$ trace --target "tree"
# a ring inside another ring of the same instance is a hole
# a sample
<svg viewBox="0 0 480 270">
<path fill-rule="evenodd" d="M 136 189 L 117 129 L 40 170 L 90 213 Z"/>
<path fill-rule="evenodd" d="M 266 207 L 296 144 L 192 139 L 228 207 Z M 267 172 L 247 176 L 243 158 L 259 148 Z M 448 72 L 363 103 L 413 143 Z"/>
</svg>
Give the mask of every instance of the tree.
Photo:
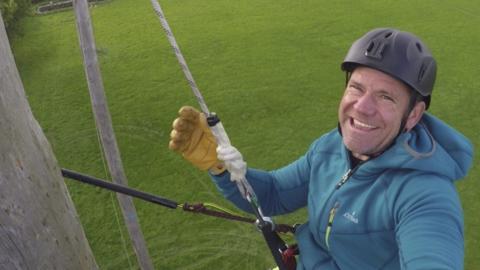
<svg viewBox="0 0 480 270">
<path fill-rule="evenodd" d="M 0 10 L 4 21 L 5 27 L 10 34 L 14 30 L 17 25 L 19 20 L 23 17 L 28 14 L 31 6 L 31 0 L 0 0 Z"/>
<path fill-rule="evenodd" d="M 13 57 L 3 23 L 0 15 L 0 269 L 97 269 L 97 266 L 80 223 L 74 206 L 62 177 L 59 167 L 48 142 L 40 127 L 31 112 Z"/>
</svg>

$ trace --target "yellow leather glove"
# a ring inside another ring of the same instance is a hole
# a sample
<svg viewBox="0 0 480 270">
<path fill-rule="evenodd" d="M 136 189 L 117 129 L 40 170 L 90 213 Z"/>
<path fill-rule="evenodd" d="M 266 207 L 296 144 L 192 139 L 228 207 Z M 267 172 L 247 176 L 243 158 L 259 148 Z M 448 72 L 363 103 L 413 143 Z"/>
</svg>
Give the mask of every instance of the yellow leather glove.
<svg viewBox="0 0 480 270">
<path fill-rule="evenodd" d="M 226 170 L 222 161 L 218 160 L 216 151 L 217 145 L 215 138 L 211 132 L 207 123 L 205 115 L 194 108 L 190 106 L 183 106 L 179 111 L 179 117 L 175 119 L 172 125 L 173 130 L 171 131 L 170 136 L 169 148 L 177 152 L 181 153 L 184 158 L 201 170 L 208 170 L 213 174 L 219 174 Z"/>
</svg>

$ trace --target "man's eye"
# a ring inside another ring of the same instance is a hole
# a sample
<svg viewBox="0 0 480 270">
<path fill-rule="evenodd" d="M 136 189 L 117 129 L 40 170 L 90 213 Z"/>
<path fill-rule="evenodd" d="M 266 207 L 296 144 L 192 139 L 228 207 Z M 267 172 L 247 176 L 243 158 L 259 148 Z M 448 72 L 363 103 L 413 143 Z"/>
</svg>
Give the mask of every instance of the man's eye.
<svg viewBox="0 0 480 270">
<path fill-rule="evenodd" d="M 356 90 L 361 91 L 361 88 L 359 86 L 352 84 L 348 86 L 350 87 L 349 88 Z"/>
<path fill-rule="evenodd" d="M 384 100 L 394 102 L 394 99 L 391 97 L 387 95 L 381 95 L 381 98 Z"/>
</svg>

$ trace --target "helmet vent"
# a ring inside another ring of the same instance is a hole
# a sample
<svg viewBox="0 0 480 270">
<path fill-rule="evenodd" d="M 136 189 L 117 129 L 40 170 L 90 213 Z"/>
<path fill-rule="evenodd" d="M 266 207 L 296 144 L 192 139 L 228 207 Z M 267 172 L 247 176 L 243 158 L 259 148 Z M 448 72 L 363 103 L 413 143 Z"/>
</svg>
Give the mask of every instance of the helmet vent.
<svg viewBox="0 0 480 270">
<path fill-rule="evenodd" d="M 383 37 L 388 38 L 392 35 L 392 32 L 388 32 L 388 34 L 387 32 L 385 36 Z"/>
<path fill-rule="evenodd" d="M 421 82 L 425 74 L 426 68 L 427 70 L 427 67 L 424 62 L 420 68 L 418 76 L 418 81 Z"/>
<path fill-rule="evenodd" d="M 387 44 L 384 42 L 376 40 L 372 40 L 367 47 L 365 52 L 365 56 L 373 58 L 380 60 L 383 58 L 383 52 Z"/>
<path fill-rule="evenodd" d="M 366 48 L 367 53 L 372 51 L 372 50 L 375 45 L 375 44 L 373 41 L 371 42 L 370 43 L 367 48 L 367 50 Z"/>
<path fill-rule="evenodd" d="M 417 42 L 416 45 L 417 48 L 420 53 L 422 52 L 422 48 L 421 44 Z"/>
</svg>

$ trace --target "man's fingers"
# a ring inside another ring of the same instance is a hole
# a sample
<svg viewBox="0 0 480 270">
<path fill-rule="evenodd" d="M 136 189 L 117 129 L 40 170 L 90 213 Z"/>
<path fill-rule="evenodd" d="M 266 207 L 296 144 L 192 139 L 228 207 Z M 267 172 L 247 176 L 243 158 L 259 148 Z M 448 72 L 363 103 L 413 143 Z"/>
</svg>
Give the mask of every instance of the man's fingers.
<svg viewBox="0 0 480 270">
<path fill-rule="evenodd" d="M 174 151 L 181 152 L 185 151 L 189 143 L 189 141 L 196 126 L 199 118 L 199 112 L 194 108 L 190 106 L 183 106 L 179 111 L 179 117 L 174 120 L 172 124 L 172 130 L 170 136 L 169 148 Z"/>
<path fill-rule="evenodd" d="M 195 124 L 191 122 L 181 118 L 176 118 L 172 124 L 172 128 L 175 130 L 182 132 L 190 132 L 194 129 L 195 125 Z"/>
<path fill-rule="evenodd" d="M 175 151 L 179 151 L 182 152 L 186 148 L 188 144 L 188 140 L 191 134 L 187 134 L 185 133 L 179 132 L 176 130 L 172 130 L 170 134 L 170 137 L 169 148 Z"/>
<path fill-rule="evenodd" d="M 181 107 L 178 113 L 181 119 L 185 119 L 183 120 L 194 122 L 198 120 L 198 115 L 199 117 L 200 112 L 193 107 L 189 106 L 184 106 L 182 107 Z"/>
<path fill-rule="evenodd" d="M 169 149 L 173 150 L 174 151 L 179 151 L 180 146 L 175 142 L 171 140 L 169 142 Z"/>
<path fill-rule="evenodd" d="M 183 143 L 176 142 L 172 140 L 169 143 L 169 149 L 170 149 L 177 152 L 181 152 L 181 153 L 185 151 L 187 147 L 187 144 Z"/>
</svg>

